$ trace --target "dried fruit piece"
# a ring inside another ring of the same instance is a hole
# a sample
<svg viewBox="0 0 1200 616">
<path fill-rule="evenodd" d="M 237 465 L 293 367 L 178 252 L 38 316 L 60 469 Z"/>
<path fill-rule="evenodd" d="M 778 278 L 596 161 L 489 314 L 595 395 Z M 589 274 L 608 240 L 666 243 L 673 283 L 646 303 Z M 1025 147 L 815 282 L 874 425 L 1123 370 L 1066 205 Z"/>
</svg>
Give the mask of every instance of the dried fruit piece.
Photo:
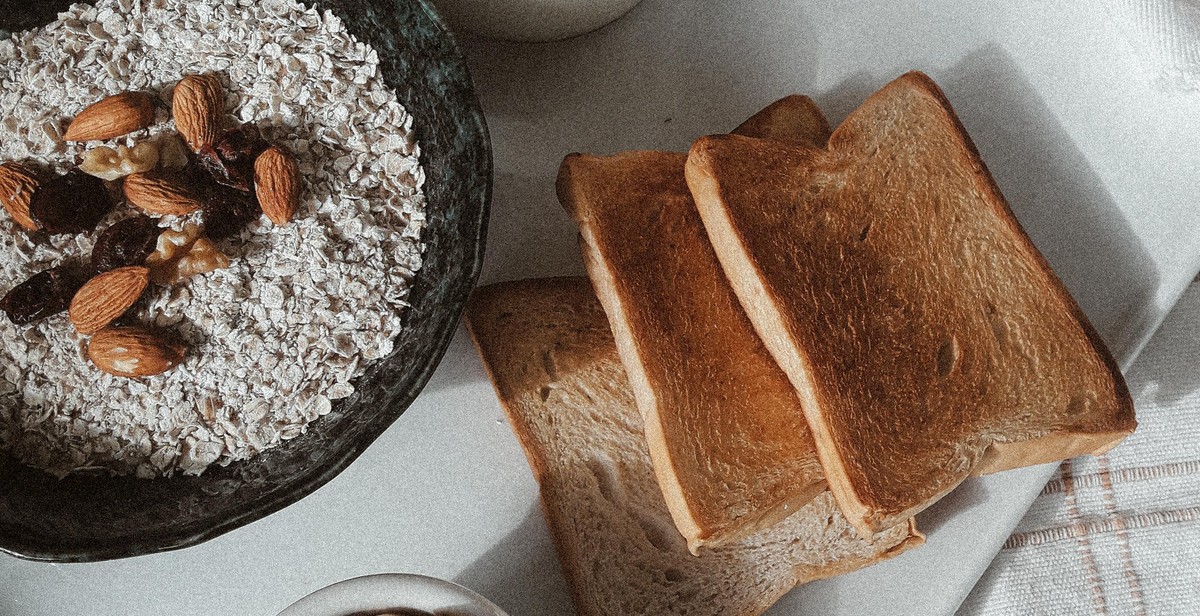
<svg viewBox="0 0 1200 616">
<path fill-rule="evenodd" d="M 257 126 L 250 124 L 243 124 L 237 127 L 227 130 L 210 146 L 205 146 L 198 151 L 200 163 L 213 175 L 217 182 L 244 192 L 249 192 L 252 186 L 254 161 L 270 144 L 263 139 Z"/>
<path fill-rule="evenodd" d="M 63 137 L 67 141 L 81 141 L 104 140 L 124 135 L 150 126 L 154 120 L 154 102 L 151 96 L 142 92 L 126 92 L 105 98 L 87 107 L 74 118 Z"/>
<path fill-rule="evenodd" d="M 117 376 L 128 377 L 140 377 L 157 375 L 170 369 L 182 362 L 186 352 L 183 346 L 169 340 L 160 332 L 142 327 L 131 327 L 111 327 L 102 330 L 93 335 L 88 345 L 88 357 L 100 370 Z"/>
<path fill-rule="evenodd" d="M 178 132 L 182 135 L 192 149 L 197 151 L 206 146 L 210 146 L 217 140 L 220 130 L 220 121 L 224 111 L 224 91 L 219 81 L 214 75 L 190 75 L 183 78 L 174 89 L 172 112 Z"/>
<path fill-rule="evenodd" d="M 70 303 L 69 312 L 70 320 L 78 332 L 85 334 L 92 334 L 104 328 L 134 305 L 144 292 L 149 283 L 150 269 L 140 266 L 126 266 L 96 275 L 79 289 Z"/>
<path fill-rule="evenodd" d="M 24 229 L 30 231 L 38 230 L 39 226 L 30 216 L 29 209 L 32 195 L 39 186 L 40 182 L 37 176 L 28 168 L 17 163 L 9 163 L 0 164 L 0 203 L 13 219 Z"/>
<path fill-rule="evenodd" d="M 283 225 L 291 220 L 299 203 L 300 191 L 300 178 L 298 165 L 292 155 L 279 146 L 273 146 L 263 151 L 256 160 L 254 167 L 255 193 L 263 212 L 274 224 Z"/>
<path fill-rule="evenodd" d="M 143 215 L 138 215 L 113 224 L 102 232 L 97 238 L 91 254 L 91 264 L 96 273 L 131 265 L 141 265 L 155 251 L 160 230 L 155 220 Z"/>
<path fill-rule="evenodd" d="M 207 235 L 214 239 L 224 239 L 236 235 L 249 223 L 259 218 L 262 212 L 257 202 L 252 195 L 221 185 L 214 185 L 206 192 L 202 219 Z"/>
<path fill-rule="evenodd" d="M 199 210 L 203 205 L 202 198 L 197 189 L 185 174 L 171 174 L 160 172 L 130 174 L 124 181 L 124 193 L 130 203 L 148 214 L 156 216 L 169 215 L 183 215 Z"/>
<path fill-rule="evenodd" d="M 0 307 L 14 324 L 23 325 L 54 315 L 67 309 L 74 295 L 86 279 L 74 266 L 61 265 L 36 274 L 10 290 L 0 301 Z"/>
<path fill-rule="evenodd" d="M 103 180 L 74 169 L 43 184 L 33 193 L 30 203 L 30 217 L 49 233 L 54 234 L 90 232 L 113 207 L 114 203 Z"/>
<path fill-rule="evenodd" d="M 135 173 L 147 172 L 155 168 L 159 160 L 159 150 L 157 141 L 142 141 L 131 148 L 121 145 L 115 149 L 105 146 L 99 146 L 88 151 L 79 167 L 84 172 L 99 178 L 110 181 Z"/>
</svg>

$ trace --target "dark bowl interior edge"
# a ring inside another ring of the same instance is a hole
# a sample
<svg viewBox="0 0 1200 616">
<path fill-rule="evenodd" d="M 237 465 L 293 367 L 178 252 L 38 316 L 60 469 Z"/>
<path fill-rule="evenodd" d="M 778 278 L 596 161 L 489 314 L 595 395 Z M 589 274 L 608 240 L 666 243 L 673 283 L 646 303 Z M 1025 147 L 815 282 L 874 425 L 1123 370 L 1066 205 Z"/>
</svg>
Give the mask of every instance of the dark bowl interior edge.
<svg viewBox="0 0 1200 616">
<path fill-rule="evenodd" d="M 464 216 L 454 222 L 453 232 L 467 237 L 455 276 L 431 281 L 430 260 L 452 256 L 438 253 L 437 237 L 426 249 L 427 262 L 415 279 L 404 327 L 414 318 L 430 317 L 432 325 L 424 342 L 427 360 L 408 373 L 401 389 L 390 393 L 389 410 L 372 422 L 344 429 L 354 431 L 350 443 L 278 488 L 267 488 L 253 500 L 216 522 L 208 520 L 145 535 L 131 534 L 112 541 L 57 541 L 23 535 L 22 529 L 5 524 L 5 510 L 0 502 L 0 551 L 31 560 L 57 562 L 88 562 L 154 553 L 191 546 L 267 516 L 307 496 L 343 471 L 403 413 L 431 377 L 455 332 L 466 301 L 481 270 L 491 192 L 492 161 L 487 129 L 459 46 L 437 12 L 423 0 L 393 0 L 381 2 L 330 2 L 306 0 L 306 4 L 328 9 L 341 18 L 355 35 L 378 49 L 384 76 L 395 76 L 405 58 L 389 54 L 379 47 L 395 38 L 387 35 L 387 28 L 407 23 L 405 19 L 420 21 L 424 37 L 438 45 L 449 60 L 445 67 L 447 74 L 432 75 L 432 83 L 443 86 L 448 100 L 433 103 L 458 104 L 459 134 L 451 138 L 472 157 L 473 177 L 448 178 L 459 182 L 476 182 Z M 398 77 L 387 79 L 389 86 L 397 90 L 403 104 L 412 113 L 428 176 L 427 189 L 437 187 L 441 170 L 428 166 L 429 142 L 424 131 L 435 121 L 438 109 L 425 109 Z M 0 27 L 16 32 L 46 23 L 72 2 L 56 0 L 45 3 L 23 4 L 0 19 Z M 18 463 L 0 451 L 0 500 L 22 496 L 5 492 L 24 481 L 47 482 L 49 476 Z M 444 297 L 437 305 L 437 316 L 423 313 L 433 308 L 422 302 L 440 281 L 451 286 L 440 293 Z M 237 482 L 241 462 L 214 471 Z M 372 378 L 384 362 L 379 362 L 364 379 Z M 268 451 L 258 457 L 269 458 L 277 453 Z M 336 402 L 331 417 L 342 411 Z M 398 347 L 392 357 L 406 350 Z M 84 477 L 66 481 L 88 481 Z"/>
</svg>

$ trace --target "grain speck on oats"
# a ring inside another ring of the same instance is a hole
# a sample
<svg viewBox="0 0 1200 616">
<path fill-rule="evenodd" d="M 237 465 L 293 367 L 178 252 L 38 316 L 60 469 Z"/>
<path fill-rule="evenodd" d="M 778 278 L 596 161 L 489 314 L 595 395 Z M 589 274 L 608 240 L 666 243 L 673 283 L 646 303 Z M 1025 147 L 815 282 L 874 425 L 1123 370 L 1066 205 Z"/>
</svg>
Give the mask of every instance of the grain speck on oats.
<svg viewBox="0 0 1200 616">
<path fill-rule="evenodd" d="M 94 6 L 76 5 L 47 27 L 0 41 L 0 160 L 36 160 L 63 172 L 81 158 L 85 145 L 62 142 L 62 128 L 69 114 L 105 96 L 128 90 L 145 90 L 168 102 L 173 85 L 185 74 L 217 73 L 228 93 L 228 115 L 259 126 L 266 136 L 294 151 L 305 181 L 297 218 L 284 228 L 260 220 L 219 247 L 233 260 L 229 267 L 149 291 L 138 319 L 175 330 L 190 351 L 177 370 L 139 381 L 99 373 L 82 358 L 84 345 L 62 314 L 26 328 L 0 318 L 0 448 L 58 475 L 75 470 L 101 470 L 144 477 L 199 473 L 209 466 L 243 459 L 303 433 L 308 423 L 331 411 L 331 401 L 354 395 L 350 381 L 393 348 L 390 336 L 400 328 L 412 274 L 420 267 L 424 219 L 423 174 L 409 116 L 379 77 L 377 54 L 348 34 L 338 19 L 288 0 L 101 0 Z M 88 257 L 95 236 L 64 236 L 34 242 L 4 216 L 0 222 L 0 290 L 6 290 L 34 273 L 63 261 Z M 172 129 L 168 122 L 111 143 L 112 147 Z M 163 218 L 177 230 L 197 215 Z M 130 214 L 129 208 L 118 208 L 101 227 Z"/>
</svg>

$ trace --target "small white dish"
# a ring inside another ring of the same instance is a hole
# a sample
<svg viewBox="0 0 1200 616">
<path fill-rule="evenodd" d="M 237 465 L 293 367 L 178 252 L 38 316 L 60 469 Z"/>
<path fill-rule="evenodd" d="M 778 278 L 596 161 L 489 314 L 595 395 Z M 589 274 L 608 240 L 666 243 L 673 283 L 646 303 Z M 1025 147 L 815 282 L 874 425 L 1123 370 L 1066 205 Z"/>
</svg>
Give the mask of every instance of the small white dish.
<svg viewBox="0 0 1200 616">
<path fill-rule="evenodd" d="M 454 28 L 464 29 L 486 37 L 521 42 L 542 42 L 566 39 L 595 30 L 619 18 L 638 4 L 641 0 L 434 0 L 434 4 Z"/>
<path fill-rule="evenodd" d="M 448 581 L 416 574 L 376 574 L 349 579 L 318 590 L 297 601 L 282 611 L 278 616 L 381 616 L 385 615 L 406 616 L 507 616 L 501 609 L 482 596 L 466 588 Z"/>
</svg>

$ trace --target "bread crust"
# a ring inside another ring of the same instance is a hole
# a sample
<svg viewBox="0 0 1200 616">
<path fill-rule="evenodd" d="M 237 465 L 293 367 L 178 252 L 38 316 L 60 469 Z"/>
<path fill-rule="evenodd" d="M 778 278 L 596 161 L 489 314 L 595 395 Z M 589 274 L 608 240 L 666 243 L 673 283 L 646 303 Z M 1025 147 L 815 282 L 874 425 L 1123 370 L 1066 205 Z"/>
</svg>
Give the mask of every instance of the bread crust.
<svg viewBox="0 0 1200 616">
<path fill-rule="evenodd" d="M 666 152 L 627 152 L 611 156 L 568 155 L 561 165 L 557 183 L 559 199 L 579 225 L 585 266 L 612 326 L 618 350 L 633 387 L 660 486 L 677 525 L 693 552 L 739 539 L 792 514 L 824 489 L 824 476 L 795 391 L 758 338 L 722 272 L 706 236 L 683 176 L 686 154 Z M 794 95 L 770 105 L 738 128 L 747 133 L 820 145 L 828 138 L 828 123 L 809 98 Z"/>
<path fill-rule="evenodd" d="M 973 472 L 999 470 L 1087 453 L 1118 441 L 1135 428 L 1131 398 L 1115 362 L 1080 309 L 1021 228 L 941 90 L 924 74 L 908 73 L 876 92 L 833 133 L 826 148 L 801 147 L 734 136 L 709 136 L 696 141 L 688 157 L 686 177 L 715 250 L 755 328 L 799 392 L 831 488 L 843 511 L 864 533 L 890 526 L 930 505 Z"/>
</svg>

